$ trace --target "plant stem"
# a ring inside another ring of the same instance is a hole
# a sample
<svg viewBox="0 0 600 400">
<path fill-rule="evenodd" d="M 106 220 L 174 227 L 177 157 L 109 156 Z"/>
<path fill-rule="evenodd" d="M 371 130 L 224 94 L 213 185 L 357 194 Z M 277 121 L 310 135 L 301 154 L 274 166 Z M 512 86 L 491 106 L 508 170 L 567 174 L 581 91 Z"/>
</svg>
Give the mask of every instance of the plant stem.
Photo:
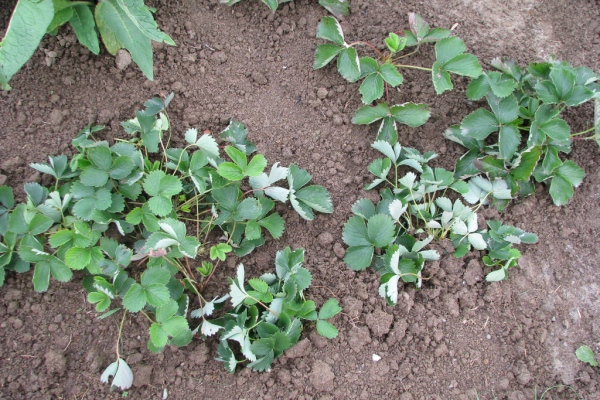
<svg viewBox="0 0 600 400">
<path fill-rule="evenodd" d="M 588 129 L 581 132 L 580 132 L 570 135 L 571 138 L 582 135 L 596 129 L 596 127 L 595 126 Z M 596 135 L 592 136 L 593 137 Z"/>
<path fill-rule="evenodd" d="M 127 314 L 127 310 L 124 310 L 123 316 L 120 324 L 117 341 L 116 344 L 116 353 L 118 360 L 120 357 L 119 346 L 120 338 L 121 340 L 122 330 L 123 326 L 126 314 Z"/>
<path fill-rule="evenodd" d="M 389 91 L 389 86 L 387 80 L 385 83 L 386 97 L 386 99 L 389 105 L 390 102 Z"/>
<path fill-rule="evenodd" d="M 247 296 L 251 299 L 255 301 L 259 304 L 261 305 L 270 312 L 278 317 L 280 317 L 280 315 L 272 310 L 264 304 L 255 298 L 251 296 Z"/>
<path fill-rule="evenodd" d="M 355 45 L 360 44 L 366 45 L 370 47 L 376 52 L 377 52 L 380 57 L 384 59 L 384 55 L 374 46 L 367 42 L 361 41 L 356 41 L 358 42 L 354 42 L 348 45 L 349 46 L 351 47 Z"/>
<path fill-rule="evenodd" d="M 217 268 L 221 260 L 219 258 L 215 264 L 212 271 L 211 272 L 204 282 L 203 281 L 202 290 L 204 290 L 205 289 L 207 284 L 210 280 Z M 230 234 L 226 243 L 228 246 L 230 242 L 232 237 Z M 233 232 L 234 232 L 236 227 L 237 221 L 234 221 L 234 225 L 232 231 Z M 206 239 L 205 237 L 205 241 L 206 243 Z"/>
<path fill-rule="evenodd" d="M 417 69 L 417 70 L 430 71 L 431 73 L 432 69 L 430 68 L 422 67 L 410 65 L 397 64 L 393 64 L 394 66 L 402 68 Z"/>
<path fill-rule="evenodd" d="M 420 43 L 419 43 L 414 51 L 401 56 L 391 61 L 395 61 L 412 55 L 418 52 L 420 47 Z"/>
</svg>

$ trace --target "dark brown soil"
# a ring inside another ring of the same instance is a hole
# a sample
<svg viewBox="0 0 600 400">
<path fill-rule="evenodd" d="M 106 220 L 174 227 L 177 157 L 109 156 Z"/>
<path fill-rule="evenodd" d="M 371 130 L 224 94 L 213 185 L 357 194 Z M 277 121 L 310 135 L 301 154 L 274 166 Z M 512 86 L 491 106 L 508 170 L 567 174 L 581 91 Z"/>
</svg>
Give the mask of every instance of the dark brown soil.
<svg viewBox="0 0 600 400">
<path fill-rule="evenodd" d="M 503 221 L 539 235 L 539 244 L 521 248 L 523 257 L 506 282 L 489 284 L 482 281 L 485 271 L 474 252 L 460 261 L 448 255 L 427 267 L 434 278 L 420 291 L 407 287 L 398 306 L 391 308 L 377 295 L 378 276 L 372 269 L 357 273 L 346 268 L 340 258 L 341 230 L 354 201 L 362 197 L 376 198 L 378 193 L 361 190 L 370 177 L 365 167 L 377 156 L 370 146 L 376 129 L 349 124 L 353 113 L 360 105 L 359 85 L 346 83 L 332 68 L 312 71 L 316 25 L 327 12 L 314 1 L 294 0 L 272 15 L 259 0 L 246 0 L 231 8 L 217 4 L 216 0 L 152 1 L 159 26 L 173 37 L 178 47 L 156 46 L 154 83 L 146 80 L 134 64 L 121 72 L 109 54 L 93 55 L 77 43 L 74 34 L 66 29 L 44 40 L 32 59 L 12 81 L 13 91 L 0 95 L 1 144 L 0 184 L 12 185 L 22 200 L 22 183 L 44 179 L 27 164 L 45 161 L 47 154 L 71 154 L 70 140 L 86 123 L 107 124 L 109 141 L 124 135 L 119 122 L 132 117 L 144 101 L 160 93 L 176 92 L 169 115 L 180 141 L 188 126 L 219 133 L 233 117 L 244 122 L 251 138 L 270 162 L 296 163 L 310 172 L 316 182 L 330 189 L 336 210 L 305 224 L 295 213 L 283 211 L 287 233 L 242 260 L 252 276 L 273 268 L 275 252 L 287 246 L 305 248 L 314 286 L 308 294 L 319 304 L 334 294 L 345 309 L 334 321 L 341 333 L 329 342 L 308 331 L 299 344 L 276 361 L 271 372 L 258 374 L 244 368 L 230 376 L 215 358 L 216 340 L 196 341 L 181 349 L 169 348 L 155 356 L 146 349 L 147 321 L 131 316 L 126 321 L 123 348 L 136 377 L 127 397 L 135 399 L 161 399 L 166 389 L 169 399 L 366 399 L 370 398 L 435 399 L 533 399 L 553 385 L 570 385 L 583 399 L 600 400 L 600 369 L 587 366 L 575 358 L 575 349 L 585 343 L 600 354 L 600 263 L 598 255 L 600 180 L 597 144 L 578 141 L 570 157 L 586 170 L 586 178 L 567 207 L 554 207 L 545 187 L 539 186 L 535 196 L 509 205 Z M 116 316 L 99 321 L 82 288 L 80 275 L 64 285 L 53 280 L 46 294 L 34 293 L 30 274 L 10 275 L 0 292 L 0 399 L 115 399 L 124 396 L 99 382 L 100 373 L 113 360 L 118 321 Z M 600 14 L 597 1 L 536 0 L 428 1 L 351 0 L 351 14 L 343 24 L 347 37 L 379 43 L 387 33 L 407 27 L 406 12 L 418 12 L 435 27 L 453 27 L 471 51 L 486 63 L 496 56 L 510 56 L 523 64 L 542 60 L 552 53 L 572 63 L 599 70 Z M 436 165 L 450 169 L 463 150 L 442 138 L 442 131 L 480 105 L 467 101 L 463 93 L 467 80 L 454 79 L 457 90 L 436 97 L 428 73 L 407 72 L 404 85 L 391 94 L 395 103 L 422 102 L 431 105 L 433 117 L 420 129 L 400 128 L 401 144 L 441 154 Z M 589 104 L 565 115 L 574 132 L 589 127 L 594 113 Z M 574 399 L 576 394 L 564 387 L 550 390 L 544 399 Z M 0 37 L 14 1 L 0 4 Z M 418 65 L 431 65 L 433 48 L 427 48 L 412 61 Z M 234 259 L 213 280 L 220 281 L 234 273 Z M 214 295 L 225 293 L 225 285 L 213 286 Z"/>
</svg>

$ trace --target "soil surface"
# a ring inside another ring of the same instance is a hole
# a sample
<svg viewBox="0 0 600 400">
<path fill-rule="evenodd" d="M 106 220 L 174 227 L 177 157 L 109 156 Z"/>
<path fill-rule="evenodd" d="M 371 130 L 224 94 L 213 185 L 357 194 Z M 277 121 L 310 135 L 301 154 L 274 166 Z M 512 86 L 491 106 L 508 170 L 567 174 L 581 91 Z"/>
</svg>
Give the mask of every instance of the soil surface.
<svg viewBox="0 0 600 400">
<path fill-rule="evenodd" d="M 553 205 L 546 187 L 538 186 L 535 196 L 511 203 L 502 219 L 539 236 L 539 244 L 519 248 L 524 255 L 506 282 L 488 284 L 482 279 L 487 272 L 474 251 L 460 260 L 445 252 L 440 261 L 426 266 L 431 279 L 419 292 L 407 285 L 397 307 L 391 307 L 377 294 L 379 275 L 371 269 L 356 273 L 344 267 L 341 233 L 354 202 L 362 196 L 377 200 L 377 192 L 361 190 L 371 178 L 366 168 L 377 155 L 370 146 L 376 129 L 349 123 L 360 104 L 358 84 L 349 84 L 332 68 L 312 70 L 317 22 L 328 13 L 314 1 L 296 0 L 273 14 L 258 0 L 245 0 L 231 8 L 210 0 L 146 1 L 157 9 L 156 22 L 177 42 L 177 47 L 155 46 L 155 81 L 147 81 L 135 65 L 119 64 L 105 51 L 96 57 L 81 46 L 69 29 L 63 28 L 56 37 L 46 37 L 33 57 L 11 82 L 14 89 L 0 95 L 1 144 L 0 184 L 12 185 L 21 201 L 23 182 L 46 180 L 27 164 L 46 161 L 46 154 L 72 154 L 71 138 L 88 123 L 105 124 L 107 140 L 125 136 L 119 122 L 131 118 L 146 100 L 161 93 L 176 92 L 169 113 L 179 144 L 189 126 L 217 134 L 233 119 L 241 120 L 249 130 L 249 137 L 270 162 L 295 163 L 311 172 L 315 182 L 329 188 L 336 211 L 305 223 L 293 212 L 280 209 L 286 221 L 286 233 L 243 259 L 249 277 L 273 269 L 276 251 L 288 246 L 306 248 L 306 266 L 313 274 L 313 286 L 307 294 L 319 304 L 335 295 L 345 310 L 332 321 L 341 333 L 330 342 L 307 330 L 299 343 L 274 363 L 271 373 L 255 373 L 242 367 L 232 376 L 215 360 L 217 342 L 196 340 L 184 348 L 169 348 L 155 356 L 146 347 L 148 324 L 143 317 L 127 316 L 122 350 L 136 377 L 126 396 L 131 399 L 182 399 L 367 399 L 371 398 L 430 399 L 533 399 L 554 385 L 569 385 L 583 399 L 600 400 L 600 372 L 575 358 L 575 349 L 585 343 L 600 355 L 600 259 L 598 255 L 600 228 L 600 180 L 597 144 L 578 141 L 569 157 L 586 170 L 586 177 L 569 204 L 560 208 Z M 100 382 L 100 374 L 113 359 L 119 315 L 98 321 L 94 307 L 87 302 L 80 274 L 67 284 L 52 280 L 48 293 L 35 293 L 30 274 L 10 275 L 0 291 L 0 399 L 116 399 L 125 396 Z M 485 65 L 495 56 L 509 56 L 523 64 L 556 54 L 559 58 L 600 71 L 600 13 L 597 1 L 536 0 L 432 0 L 428 1 L 350 0 L 350 15 L 342 24 L 347 37 L 380 44 L 388 32 L 407 28 L 407 11 L 419 12 L 433 27 L 452 27 Z M 400 127 L 401 145 L 441 154 L 433 164 L 450 169 L 465 150 L 441 137 L 444 130 L 484 103 L 468 102 L 463 92 L 469 80 L 453 77 L 456 90 L 436 97 L 428 73 L 407 71 L 404 84 L 391 93 L 394 104 L 409 101 L 430 104 L 433 117 L 421 128 Z M 585 105 L 565 115 L 574 132 L 588 128 L 594 115 L 591 105 Z M 232 276 L 238 260 L 234 258 L 213 279 L 212 295 L 225 294 L 225 276 Z M 410 60 L 415 65 L 431 66 L 434 58 L 432 45 Z M 0 4 L 0 38 L 4 32 L 15 0 Z M 572 390 L 560 387 L 549 390 L 544 399 L 576 399 Z M 498 217 L 496 211 L 486 210 L 485 218 Z"/>
</svg>

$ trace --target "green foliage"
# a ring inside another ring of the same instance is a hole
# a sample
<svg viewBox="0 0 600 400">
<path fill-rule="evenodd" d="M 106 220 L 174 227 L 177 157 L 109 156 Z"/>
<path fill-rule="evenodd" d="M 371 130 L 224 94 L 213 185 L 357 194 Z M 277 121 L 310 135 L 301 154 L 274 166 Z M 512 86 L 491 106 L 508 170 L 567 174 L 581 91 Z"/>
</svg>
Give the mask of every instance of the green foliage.
<svg viewBox="0 0 600 400">
<path fill-rule="evenodd" d="M 335 299 L 329 299 L 318 312 L 314 301 L 306 300 L 303 293 L 310 285 L 312 278 L 309 271 L 301 266 L 304 260 L 304 249 L 292 251 L 289 247 L 284 250 L 277 252 L 275 274 L 267 273 L 258 278 L 250 279 L 246 285 L 244 265 L 239 264 L 235 278 L 230 280 L 230 291 L 228 295 L 218 300 L 219 304 L 229 298 L 234 308 L 222 317 L 210 320 L 205 318 L 211 315 L 215 304 L 206 304 L 204 308 L 192 312 L 192 316 L 204 319 L 200 327 L 201 333 L 207 336 L 218 334 L 220 339 L 217 360 L 223 362 L 226 369 L 233 374 L 238 363 L 248 361 L 247 367 L 259 371 L 269 370 L 274 359 L 280 356 L 283 352 L 297 343 L 302 330 L 302 320 L 313 321 L 319 334 L 331 339 L 337 337 L 338 331 L 328 320 L 342 310 Z M 228 341 L 237 341 L 244 359 L 238 361 Z"/>
<path fill-rule="evenodd" d="M 159 30 L 150 10 L 142 0 L 104 0 L 99 2 L 55 0 L 19 0 L 11 18 L 7 31 L 0 48 L 0 80 L 3 90 L 10 90 L 9 80 L 31 57 L 46 33 L 53 35 L 62 24 L 70 23 L 80 43 L 97 56 L 100 52 L 98 32 L 108 52 L 115 56 L 119 49 L 125 48 L 130 52 L 133 59 L 148 79 L 153 80 L 153 56 L 151 41 L 164 42 L 170 45 L 176 45 L 169 36 Z"/>
<path fill-rule="evenodd" d="M 595 355 L 592 349 L 585 345 L 581 345 L 576 351 L 576 355 L 579 360 L 583 362 L 588 363 L 593 367 L 597 366 L 599 364 L 598 363 L 595 359 Z"/>
<path fill-rule="evenodd" d="M 577 106 L 600 96 L 600 86 L 596 83 L 599 77 L 586 67 L 573 67 L 567 63 L 552 59 L 548 62 L 530 64 L 528 68 L 520 68 L 513 60 L 495 59 L 491 65 L 498 70 L 485 72 L 471 82 L 467 88 L 467 96 L 472 100 L 486 99 L 490 110 L 479 108 L 464 118 L 460 125 L 453 126 L 447 129 L 443 136 L 464 146 L 469 149 L 456 169 L 457 178 L 485 173 L 491 180 L 500 178 L 505 181 L 512 197 L 532 194 L 534 181 L 549 184 L 551 197 L 556 205 L 565 205 L 573 195 L 575 187 L 580 186 L 585 172 L 572 161 L 562 161 L 559 153 L 570 153 L 573 140 L 580 139 L 580 135 L 596 129 L 592 128 L 580 133 L 572 134 L 569 126 L 560 116 L 565 107 Z M 597 133 L 584 139 L 597 140 Z"/>
<path fill-rule="evenodd" d="M 419 16 L 413 13 L 409 13 L 410 30 L 404 31 L 402 36 L 392 32 L 383 40 L 388 51 L 382 52 L 372 45 L 362 41 L 347 44 L 341 25 L 334 17 L 323 17 L 317 28 L 317 37 L 334 43 L 321 44 L 317 46 L 313 68 L 318 69 L 325 67 L 337 57 L 337 70 L 349 82 L 362 81 L 359 90 L 362 96 L 362 101 L 366 106 L 358 110 L 352 121 L 357 124 L 370 124 L 376 121 L 382 120 L 377 139 L 386 141 L 392 144 L 398 140 L 396 122 L 415 127 L 424 124 L 431 114 L 425 105 L 409 103 L 390 107 L 389 87 L 395 88 L 405 81 L 399 70 L 407 68 L 430 71 L 436 92 L 440 94 L 453 88 L 449 73 L 476 78 L 482 74 L 482 69 L 475 55 L 464 53 L 467 47 L 462 40 L 451 35 L 451 31 L 446 29 L 430 29 L 429 25 Z M 401 59 L 417 52 L 423 43 L 435 43 L 436 60 L 431 68 L 402 64 Z M 366 45 L 376 52 L 377 59 L 368 56 L 359 57 L 355 48 L 360 45 Z M 387 101 L 371 107 L 372 103 L 382 98 L 385 92 Z M 409 53 L 402 54 L 403 51 L 413 46 L 417 48 Z"/>
<path fill-rule="evenodd" d="M 399 282 L 412 282 L 419 288 L 422 284 L 422 270 L 426 261 L 439 259 L 439 254 L 434 250 L 424 249 L 431 241 L 449 238 L 455 248 L 455 256 L 462 257 L 472 248 L 488 252 L 483 260 L 486 265 L 500 269 L 490 273 L 486 279 L 492 281 L 506 279 L 507 269 L 515 265 L 521 253 L 512 248 L 513 244 L 537 242 L 536 236 L 514 227 L 503 225 L 498 221 L 488 221 L 489 230 L 479 229 L 477 211 L 482 205 L 499 203 L 504 206 L 511 197 L 506 182 L 501 179 L 490 181 L 478 176 L 467 181 L 456 178 L 452 172 L 441 168 L 433 168 L 426 164 L 438 155 L 432 152 L 421 154 L 417 150 L 403 147 L 398 143 L 392 145 L 382 139 L 373 143 L 373 147 L 386 157 L 372 162 L 368 169 L 376 178 L 372 183 L 365 186 L 365 190 L 373 189 L 386 182 L 392 187 L 381 190 L 381 201 L 376 205 L 366 199 L 359 199 L 352 208 L 353 215 L 344 226 L 343 239 L 348 247 L 344 261 L 352 270 L 361 270 L 373 265 L 381 274 L 379 293 L 393 306 L 398 302 Z M 455 193 L 474 206 L 468 206 L 459 199 L 451 200 L 448 191 Z M 400 175 L 400 168 L 410 167 L 416 171 Z"/>
<path fill-rule="evenodd" d="M 220 136 L 233 145 L 224 147 L 229 161 L 222 160 L 216 140 L 207 133 L 200 137 L 194 128 L 185 133 L 185 148 L 169 148 L 170 125 L 165 111 L 173 95 L 163 100 L 156 98 L 146 102 L 145 111 L 136 111 L 136 117 L 122 124 L 130 140 L 119 140 L 113 145 L 94 137 L 102 127 L 87 127 L 72 141 L 77 152 L 69 162 L 66 156 L 49 157 L 49 163 L 35 163 L 32 167 L 55 178 L 53 186 L 45 188 L 36 183 L 25 184 L 27 201 L 16 205 L 11 187 L 0 186 L 0 286 L 4 282 L 7 271 L 26 272 L 33 266 L 33 283 L 36 291 L 42 292 L 48 289 L 51 277 L 61 282 L 69 281 L 75 270 L 82 271 L 89 300 L 104 317 L 119 311 L 144 314 L 151 320 L 148 347 L 152 352 L 161 351 L 166 345 L 183 346 L 190 342 L 193 334 L 187 319 L 190 300 L 196 297 L 206 316 L 220 302 L 204 300 L 202 293 L 213 274 L 231 251 L 242 257 L 266 242 L 265 232 L 278 239 L 284 233 L 284 220 L 274 209 L 276 201 L 290 203 L 304 219 L 314 219 L 314 212 L 333 212 L 330 195 L 321 185 L 306 186 L 311 179 L 309 173 L 293 164 L 288 168 L 273 164 L 269 175 L 263 172 L 268 162 L 263 155 L 250 156 L 256 147 L 246 139 L 246 131 L 242 124 L 234 121 Z M 295 306 L 312 280 L 310 272 L 301 266 L 303 251 L 290 252 L 288 248 L 277 260 L 277 271 L 282 286 L 268 286 L 260 280 L 250 280 L 252 290 L 246 291 L 242 277 L 240 287 L 244 304 L 269 303 L 280 310 L 283 303 Z M 114 375 L 113 384 L 123 389 L 131 385 L 131 372 L 117 352 L 117 361 L 107 368 L 102 378 L 105 382 Z M 289 335 L 288 347 L 298 339 L 285 321 L 310 314 L 299 309 L 285 311 L 281 334 Z M 325 320 L 330 311 L 311 320 L 318 320 L 318 330 L 331 337 L 334 332 Z M 199 258 L 202 264 L 193 271 L 189 262 Z M 144 265 L 142 273 L 132 272 L 132 264 Z M 253 190 L 241 191 L 247 177 Z M 209 322 L 202 334 L 215 331 Z M 300 322 L 293 322 L 294 332 L 300 332 Z M 287 182 L 289 187 L 274 186 L 276 182 Z M 132 249 L 116 240 L 134 244 Z M 279 356 L 279 345 L 271 349 Z"/>
</svg>

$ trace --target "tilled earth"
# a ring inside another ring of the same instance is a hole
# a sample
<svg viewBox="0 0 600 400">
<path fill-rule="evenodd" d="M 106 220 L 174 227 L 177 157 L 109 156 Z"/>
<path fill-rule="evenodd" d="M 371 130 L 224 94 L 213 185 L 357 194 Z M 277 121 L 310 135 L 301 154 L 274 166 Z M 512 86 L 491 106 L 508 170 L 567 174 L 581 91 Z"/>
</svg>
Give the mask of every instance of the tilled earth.
<svg viewBox="0 0 600 400">
<path fill-rule="evenodd" d="M 161 399 L 166 392 L 169 399 L 209 398 L 214 399 L 359 399 L 395 397 L 402 399 L 533 399 L 555 385 L 569 385 L 550 389 L 543 399 L 575 399 L 600 399 L 600 372 L 576 359 L 575 349 L 585 343 L 600 355 L 600 274 L 597 237 L 600 233 L 598 150 L 596 143 L 578 141 L 569 157 L 586 170 L 586 178 L 567 207 L 554 207 L 545 186 L 538 185 L 535 196 L 513 202 L 501 217 L 507 223 L 538 234 L 540 243 L 520 248 L 524 256 L 505 282 L 489 284 L 483 280 L 486 272 L 476 251 L 459 260 L 448 254 L 447 242 L 436 245 L 443 256 L 439 262 L 428 264 L 426 273 L 433 277 L 419 292 L 406 285 L 397 307 L 390 307 L 377 294 L 379 277 L 372 269 L 356 273 L 344 266 L 341 230 L 355 201 L 363 196 L 377 201 L 377 192 L 361 190 L 371 178 L 366 168 L 377 155 L 370 146 L 376 128 L 352 125 L 349 120 L 360 105 L 359 85 L 346 83 L 333 68 L 312 71 L 317 22 L 328 13 L 314 1 L 296 0 L 272 13 L 258 0 L 246 0 L 230 8 L 211 0 L 147 1 L 157 9 L 156 22 L 177 42 L 177 47 L 155 46 L 155 81 L 147 81 L 135 65 L 123 66 L 105 52 L 95 56 L 79 45 L 69 28 L 45 39 L 31 61 L 12 80 L 13 91 L 0 95 L 1 144 L 0 184 L 12 185 L 22 201 L 22 183 L 45 180 L 27 164 L 45 161 L 47 155 L 71 154 L 70 139 L 88 123 L 108 125 L 104 136 L 110 141 L 125 135 L 119 121 L 131 118 L 144 101 L 161 93 L 176 92 L 169 114 L 179 144 L 189 126 L 218 134 L 233 118 L 242 121 L 249 130 L 249 137 L 270 162 L 295 163 L 311 172 L 315 182 L 329 188 L 336 211 L 307 223 L 284 207 L 278 208 L 286 220 L 286 233 L 243 259 L 249 277 L 272 269 L 277 249 L 304 247 L 314 286 L 306 294 L 320 304 L 335 295 L 345 310 L 333 319 L 341 334 L 329 342 L 309 329 L 298 344 L 275 362 L 271 373 L 257 373 L 241 368 L 232 376 L 214 359 L 218 342 L 195 340 L 185 348 L 169 348 L 155 356 L 146 349 L 148 322 L 130 315 L 125 323 L 123 349 L 136 378 L 126 397 L 137 399 Z M 100 383 L 100 374 L 113 359 L 119 319 L 115 316 L 99 321 L 77 274 L 69 284 L 52 281 L 48 293 L 34 293 L 30 274 L 10 275 L 0 292 L 0 399 L 114 399 L 125 396 Z M 347 37 L 379 44 L 389 32 L 407 28 L 406 12 L 419 12 L 432 26 L 454 28 L 473 54 L 487 64 L 495 56 L 510 56 L 523 64 L 555 55 L 572 63 L 599 70 L 600 12 L 596 1 L 537 0 L 479 1 L 460 0 L 404 1 L 350 0 L 351 15 L 342 23 Z M 471 103 L 464 95 L 467 79 L 454 79 L 456 90 L 436 97 L 428 73 L 405 72 L 405 84 L 390 93 L 394 103 L 419 102 L 431 105 L 432 119 L 417 129 L 402 127 L 399 133 L 402 145 L 440 154 L 434 165 L 451 169 L 464 150 L 441 137 L 444 130 L 484 103 Z M 574 132 L 588 128 L 594 115 L 589 104 L 565 114 Z M 215 278 L 209 294 L 220 295 L 227 291 L 225 280 L 240 260 L 232 258 Z M 0 3 L 0 37 L 7 25 L 15 0 Z M 426 47 L 410 61 L 416 65 L 431 66 L 434 47 Z M 485 218 L 498 218 L 497 211 L 485 210 Z"/>
</svg>

